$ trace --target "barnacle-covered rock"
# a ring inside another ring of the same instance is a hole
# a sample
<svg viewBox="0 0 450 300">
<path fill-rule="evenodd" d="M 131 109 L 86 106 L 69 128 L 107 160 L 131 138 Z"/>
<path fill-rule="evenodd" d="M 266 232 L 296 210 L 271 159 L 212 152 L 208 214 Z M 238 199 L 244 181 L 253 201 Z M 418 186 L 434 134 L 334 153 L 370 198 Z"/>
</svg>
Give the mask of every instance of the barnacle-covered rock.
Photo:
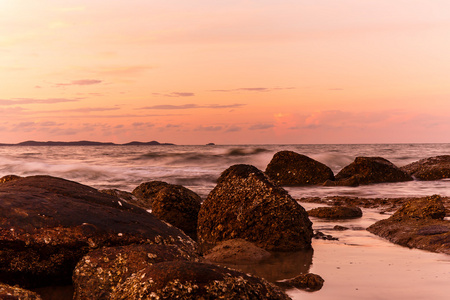
<svg viewBox="0 0 450 300">
<path fill-rule="evenodd" d="M 413 180 L 411 176 L 401 170 L 389 161 L 381 157 L 357 157 L 351 164 L 343 168 L 335 177 L 337 181 L 349 180 L 353 177 L 359 184 L 365 184 L 389 182 L 400 182 Z"/>
<path fill-rule="evenodd" d="M 171 184 L 160 181 L 153 181 L 140 184 L 132 193 L 138 198 L 138 201 L 132 203 L 134 204 L 147 209 L 152 209 L 152 213 L 158 218 L 167 222 L 174 226 L 183 230 L 188 235 L 195 240 L 196 236 L 197 221 L 201 203 L 201 197 L 194 192 L 180 185 Z"/>
<path fill-rule="evenodd" d="M 268 165 L 265 172 L 272 181 L 279 185 L 286 186 L 311 185 L 322 184 L 328 180 L 334 181 L 334 175 L 332 171 L 328 166 L 304 155 L 289 151 L 281 151 L 276 153 Z"/>
<path fill-rule="evenodd" d="M 200 209 L 198 224 L 198 242 L 201 247 L 202 251 L 206 251 L 219 242 L 230 239 L 241 238 L 251 242 L 257 246 L 267 250 L 282 251 L 292 251 L 311 248 L 312 224 L 307 215 L 306 211 L 282 188 L 273 184 L 266 175 L 255 167 L 250 165 L 234 165 L 224 171 L 218 180 L 218 184 L 210 193 Z"/>
<path fill-rule="evenodd" d="M 416 248 L 436 252 L 446 253 L 450 255 L 450 221 L 442 219 L 446 216 L 446 211 L 440 196 L 434 195 L 435 196 L 426 197 L 409 201 L 405 204 L 389 218 L 384 220 L 379 221 L 369 227 L 367 230 L 373 233 L 389 240 L 394 243 L 412 248 Z"/>
<path fill-rule="evenodd" d="M 197 250 L 195 242 L 178 229 L 159 220 L 145 210 L 122 201 L 115 197 L 99 192 L 95 189 L 75 182 L 48 176 L 29 176 L 0 184 L 0 242 L 1 246 L 0 257 L 0 282 L 30 287 L 70 284 L 73 270 L 77 262 L 89 251 L 104 246 L 117 246 L 137 243 L 174 244 L 188 252 Z"/>
<path fill-rule="evenodd" d="M 402 167 L 401 169 L 409 174 L 415 178 L 422 180 L 437 180 L 441 179 L 450 178 L 450 155 L 444 155 L 440 156 L 432 157 L 417 161 Z"/>
<path fill-rule="evenodd" d="M 20 288 L 21 287 L 7 285 L 2 283 L 0 283 L 0 299 L 11 300 L 41 300 L 41 297 L 37 294 L 31 291 Z"/>
<path fill-rule="evenodd" d="M 110 293 L 115 290 L 116 286 L 124 282 L 128 277 L 142 269 L 153 264 L 166 261 L 181 260 L 199 260 L 198 256 L 192 253 L 187 253 L 176 246 L 170 245 L 140 244 L 142 245 L 131 245 L 116 247 L 107 247 L 93 251 L 84 256 L 77 265 L 73 273 L 74 295 L 74 300 L 107 299 L 111 297 Z"/>
<path fill-rule="evenodd" d="M 270 299 L 274 300 L 281 299 L 291 299 L 277 287 L 268 282 L 263 279 L 249 275 L 233 270 L 209 264 L 195 262 L 181 261 L 172 261 L 155 264 L 147 267 L 132 275 L 111 294 L 111 300 L 158 299 L 162 300 L 177 299 L 195 300 L 198 299 L 238 299 L 259 300 Z"/>
</svg>

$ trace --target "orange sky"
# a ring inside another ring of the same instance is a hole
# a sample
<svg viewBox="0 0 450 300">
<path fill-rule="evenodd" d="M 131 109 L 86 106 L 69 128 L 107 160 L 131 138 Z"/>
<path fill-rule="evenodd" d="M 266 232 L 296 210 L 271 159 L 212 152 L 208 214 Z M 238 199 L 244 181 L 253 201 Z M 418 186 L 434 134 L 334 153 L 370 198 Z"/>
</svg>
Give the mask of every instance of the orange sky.
<svg viewBox="0 0 450 300">
<path fill-rule="evenodd" d="M 14 143 L 26 140 L 55 141 L 94 140 L 121 143 L 135 140 L 169 142 L 178 144 L 307 143 L 371 143 L 450 142 L 450 2 L 446 0 L 339 0 L 262 0 L 220 1 L 84 0 L 0 0 L 0 143 Z"/>
</svg>

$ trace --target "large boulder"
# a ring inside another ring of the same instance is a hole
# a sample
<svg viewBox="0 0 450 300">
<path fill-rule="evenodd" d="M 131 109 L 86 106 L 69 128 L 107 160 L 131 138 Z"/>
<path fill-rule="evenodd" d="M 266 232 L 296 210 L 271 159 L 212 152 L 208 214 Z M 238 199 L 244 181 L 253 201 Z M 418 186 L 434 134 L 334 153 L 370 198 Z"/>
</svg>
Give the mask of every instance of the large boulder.
<svg viewBox="0 0 450 300">
<path fill-rule="evenodd" d="M 401 170 L 416 178 L 420 180 L 437 180 L 446 178 L 450 178 L 450 155 L 443 155 L 441 156 L 431 157 L 417 161 L 402 167 Z"/>
<path fill-rule="evenodd" d="M 139 201 L 132 203 L 143 208 L 148 209 L 152 209 L 152 204 L 154 199 L 158 193 L 161 189 L 169 186 L 171 184 L 161 181 L 151 181 L 142 183 L 131 192 Z"/>
<path fill-rule="evenodd" d="M 137 244 L 117 247 L 107 247 L 92 251 L 82 258 L 76 267 L 73 274 L 74 294 L 73 300 L 110 299 L 111 293 L 117 286 L 125 281 L 128 277 L 142 269 L 159 262 L 178 260 L 197 260 L 198 256 L 182 251 L 178 246 L 168 245 Z"/>
<path fill-rule="evenodd" d="M 182 299 L 191 300 L 202 299 L 238 299 L 259 300 L 270 299 L 274 300 L 279 299 L 291 299 L 277 287 L 261 278 L 251 276 L 241 272 L 214 265 L 202 263 L 185 261 L 171 261 L 155 264 L 147 267 L 130 276 L 125 282 L 119 285 L 111 295 L 111 300 L 156 299 Z"/>
<path fill-rule="evenodd" d="M 47 176 L 32 176 L 18 179 L 0 184 L 0 243 L 2 247 L 0 253 L 0 282 L 19 284 L 26 287 L 33 287 L 49 285 L 70 284 L 73 270 L 77 262 L 89 251 L 104 246 L 117 246 L 137 243 L 174 244 L 188 252 L 196 252 L 196 244 L 180 230 L 164 223 L 143 209 L 121 201 L 117 198 L 100 192 L 93 188 L 63 179 Z"/>
<path fill-rule="evenodd" d="M 336 176 L 336 180 L 340 181 L 343 180 L 348 180 L 353 177 L 357 180 L 359 184 L 365 184 L 389 182 L 400 182 L 413 180 L 411 176 L 404 172 L 387 160 L 381 157 L 357 157 L 351 164 L 343 168 Z"/>
<path fill-rule="evenodd" d="M 368 231 L 387 239 L 394 243 L 412 248 L 416 248 L 436 252 L 446 253 L 450 255 L 450 221 L 444 220 L 446 213 L 441 196 L 435 195 L 434 196 L 426 197 L 409 201 L 403 205 L 400 209 L 387 219 L 379 221 L 369 227 Z"/>
<path fill-rule="evenodd" d="M 359 207 L 353 206 L 334 206 L 332 207 L 319 207 L 309 210 L 308 213 L 309 216 L 314 217 L 328 219 L 349 219 L 358 218 L 362 217 L 362 211 Z"/>
<path fill-rule="evenodd" d="M 282 188 L 273 184 L 266 175 L 255 167 L 250 165 L 234 165 L 223 172 L 219 178 L 216 186 L 210 193 L 200 209 L 198 223 L 198 242 L 203 251 L 211 248 L 219 242 L 230 239 L 241 238 L 251 242 L 257 246 L 267 250 L 282 251 L 292 251 L 311 248 L 312 224 L 307 215 L 306 211 Z"/>
<path fill-rule="evenodd" d="M 188 235 L 195 240 L 197 235 L 197 221 L 202 199 L 195 193 L 186 188 L 179 185 L 170 185 L 161 189 L 154 198 L 152 206 L 152 213 L 158 218 L 165 221 L 178 228 L 183 230 Z"/>
<path fill-rule="evenodd" d="M 334 175 L 331 169 L 327 166 L 315 160 L 303 155 L 290 151 L 280 151 L 274 155 L 267 167 L 265 172 L 272 181 L 279 185 L 286 186 L 292 186 L 309 185 L 322 184 L 328 180 L 334 181 Z"/>
</svg>

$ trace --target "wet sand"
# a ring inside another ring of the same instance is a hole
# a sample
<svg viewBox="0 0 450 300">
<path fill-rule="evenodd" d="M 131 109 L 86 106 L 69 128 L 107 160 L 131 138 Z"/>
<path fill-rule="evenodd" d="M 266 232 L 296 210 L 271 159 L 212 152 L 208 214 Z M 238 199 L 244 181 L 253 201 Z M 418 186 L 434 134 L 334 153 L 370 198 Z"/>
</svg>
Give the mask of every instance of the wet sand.
<svg viewBox="0 0 450 300">
<path fill-rule="evenodd" d="M 311 217 L 314 229 L 338 238 L 338 241 L 317 240 L 313 241 L 314 254 L 310 271 L 323 277 L 325 281 L 322 290 L 315 292 L 308 292 L 297 290 L 289 290 L 288 294 L 294 299 L 434 299 L 438 300 L 448 299 L 450 292 L 450 256 L 414 249 L 410 249 L 393 244 L 368 232 L 364 229 L 379 220 L 389 217 L 389 214 L 379 214 L 379 210 L 371 209 L 363 209 L 363 218 L 354 220 L 326 221 Z M 336 224 L 351 228 L 345 231 L 337 231 L 332 229 Z M 307 209 L 319 206 L 307 203 L 300 203 Z"/>
</svg>

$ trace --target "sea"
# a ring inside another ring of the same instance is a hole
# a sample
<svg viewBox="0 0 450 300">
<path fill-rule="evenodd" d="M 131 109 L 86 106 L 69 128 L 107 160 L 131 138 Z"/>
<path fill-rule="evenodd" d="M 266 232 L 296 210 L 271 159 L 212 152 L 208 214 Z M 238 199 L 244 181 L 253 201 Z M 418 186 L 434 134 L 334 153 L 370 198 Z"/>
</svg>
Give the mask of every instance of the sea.
<svg viewBox="0 0 450 300">
<path fill-rule="evenodd" d="M 156 180 L 185 186 L 205 198 L 214 187 L 217 179 L 224 170 L 235 164 L 251 164 L 263 171 L 277 151 L 290 150 L 310 157 L 330 167 L 335 174 L 352 162 L 357 156 L 382 157 L 399 167 L 424 158 L 441 155 L 450 154 L 450 144 L 327 144 L 305 145 L 142 145 L 132 146 L 118 145 L 94 146 L 0 146 L 0 176 L 12 174 L 21 176 L 40 175 L 49 175 L 63 178 L 101 189 L 118 189 L 130 192 L 141 183 Z M 356 187 L 324 187 L 320 186 L 288 188 L 294 198 L 310 197 L 320 197 L 340 195 L 363 197 L 403 197 L 438 194 L 450 197 L 450 180 L 439 181 L 414 181 L 403 183 L 380 184 Z"/>
<path fill-rule="evenodd" d="M 360 156 L 373 157 L 382 157 L 400 167 L 424 158 L 450 154 L 450 144 L 329 144 L 303 145 L 137 145 L 69 146 L 0 146 L 0 177 L 12 174 L 21 176 L 48 175 L 64 178 L 99 189 L 117 189 L 130 192 L 141 183 L 156 180 L 182 185 L 194 191 L 204 199 L 215 186 L 217 179 L 224 170 L 235 164 L 251 164 L 264 171 L 275 153 L 284 150 L 290 150 L 310 157 L 330 167 L 335 174 Z M 389 213 L 381 214 L 374 209 L 363 209 L 363 217 L 359 219 L 338 221 L 328 221 L 312 218 L 313 229 L 333 236 L 339 240 L 313 240 L 313 251 L 275 256 L 270 260 L 258 265 L 236 266 L 243 271 L 253 273 L 272 281 L 282 280 L 307 272 L 319 274 L 325 280 L 324 287 L 318 292 L 309 292 L 293 289 L 286 291 L 293 300 L 306 299 L 447 299 L 450 294 L 450 256 L 395 245 L 366 231 L 367 227 L 379 220 L 389 217 Z M 450 179 L 433 181 L 412 181 L 400 183 L 373 184 L 356 187 L 336 187 L 314 186 L 286 188 L 293 198 L 308 210 L 320 204 L 302 203 L 301 198 L 310 197 L 345 196 L 372 198 L 416 197 L 433 195 L 450 196 Z M 345 231 L 332 230 L 336 224 L 350 229 Z M 44 299 L 66 299 L 59 296 L 49 297 Z"/>
</svg>

